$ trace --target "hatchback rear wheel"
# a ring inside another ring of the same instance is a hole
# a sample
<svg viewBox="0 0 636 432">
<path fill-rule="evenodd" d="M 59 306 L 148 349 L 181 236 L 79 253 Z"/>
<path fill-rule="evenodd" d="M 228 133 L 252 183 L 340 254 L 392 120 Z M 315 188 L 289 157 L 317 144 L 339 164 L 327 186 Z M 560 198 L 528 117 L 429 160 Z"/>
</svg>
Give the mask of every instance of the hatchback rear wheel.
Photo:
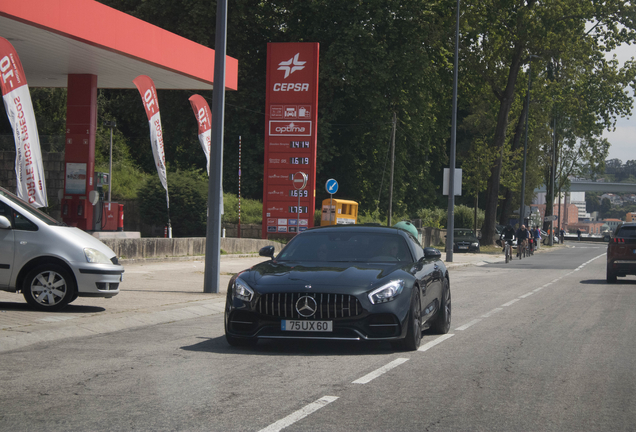
<svg viewBox="0 0 636 432">
<path fill-rule="evenodd" d="M 611 270 L 608 265 L 606 268 L 606 279 L 607 283 L 616 283 L 617 279 L 617 277 L 615 273 L 611 271 Z"/>
</svg>

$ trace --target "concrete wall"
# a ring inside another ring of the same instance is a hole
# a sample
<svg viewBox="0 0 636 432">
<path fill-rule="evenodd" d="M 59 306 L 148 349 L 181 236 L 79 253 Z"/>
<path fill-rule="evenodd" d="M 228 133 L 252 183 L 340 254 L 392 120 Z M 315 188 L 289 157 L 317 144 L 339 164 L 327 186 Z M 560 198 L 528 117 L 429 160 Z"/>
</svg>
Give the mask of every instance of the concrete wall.
<svg viewBox="0 0 636 432">
<path fill-rule="evenodd" d="M 152 238 L 124 239 L 108 238 L 100 240 L 115 252 L 117 256 L 123 259 L 154 259 L 171 257 L 204 256 L 205 252 L 206 238 Z M 262 247 L 270 245 L 274 246 L 277 254 L 284 246 L 280 243 L 266 240 L 250 239 L 221 238 L 221 249 L 229 254 L 250 253 L 257 253 Z"/>
</svg>

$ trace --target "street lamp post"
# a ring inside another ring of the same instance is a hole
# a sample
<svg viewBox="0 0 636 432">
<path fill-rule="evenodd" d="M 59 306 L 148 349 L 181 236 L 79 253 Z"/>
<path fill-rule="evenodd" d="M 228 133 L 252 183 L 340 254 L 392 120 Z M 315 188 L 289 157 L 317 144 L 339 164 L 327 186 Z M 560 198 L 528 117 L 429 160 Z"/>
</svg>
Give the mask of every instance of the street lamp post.
<svg viewBox="0 0 636 432">
<path fill-rule="evenodd" d="M 456 23 L 455 48 L 454 59 L 453 86 L 452 117 L 449 165 L 449 181 L 448 179 L 449 190 L 447 220 L 446 257 L 446 262 L 453 262 L 454 230 L 454 206 L 455 186 L 454 181 L 456 157 L 456 134 L 457 112 L 458 61 L 459 41 L 460 5 L 460 0 L 457 0 Z"/>
</svg>

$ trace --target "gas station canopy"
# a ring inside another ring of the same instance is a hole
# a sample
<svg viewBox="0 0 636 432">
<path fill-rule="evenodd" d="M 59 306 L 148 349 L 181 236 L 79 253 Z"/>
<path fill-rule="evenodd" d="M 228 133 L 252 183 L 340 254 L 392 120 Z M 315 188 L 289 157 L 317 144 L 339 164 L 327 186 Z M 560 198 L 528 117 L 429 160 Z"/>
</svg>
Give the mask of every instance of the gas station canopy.
<svg viewBox="0 0 636 432">
<path fill-rule="evenodd" d="M 67 74 L 89 74 L 98 76 L 97 88 L 134 88 L 133 79 L 142 74 L 150 76 L 158 89 L 204 90 L 213 88 L 214 62 L 214 50 L 189 40 L 92 0 L 0 0 L 0 35 L 10 41 L 21 59 L 29 87 L 67 87 Z M 226 63 L 226 89 L 237 90 L 238 60 L 227 56 Z"/>
</svg>

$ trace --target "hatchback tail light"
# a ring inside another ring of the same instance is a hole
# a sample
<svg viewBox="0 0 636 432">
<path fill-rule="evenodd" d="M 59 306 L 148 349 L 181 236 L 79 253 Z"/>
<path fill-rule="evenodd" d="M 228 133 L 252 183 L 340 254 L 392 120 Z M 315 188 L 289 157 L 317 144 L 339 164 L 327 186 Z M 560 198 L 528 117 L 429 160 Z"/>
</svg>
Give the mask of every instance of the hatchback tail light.
<svg viewBox="0 0 636 432">
<path fill-rule="evenodd" d="M 623 244 L 625 243 L 625 239 L 621 238 L 614 238 L 613 241 L 613 243 L 618 243 Z"/>
</svg>

